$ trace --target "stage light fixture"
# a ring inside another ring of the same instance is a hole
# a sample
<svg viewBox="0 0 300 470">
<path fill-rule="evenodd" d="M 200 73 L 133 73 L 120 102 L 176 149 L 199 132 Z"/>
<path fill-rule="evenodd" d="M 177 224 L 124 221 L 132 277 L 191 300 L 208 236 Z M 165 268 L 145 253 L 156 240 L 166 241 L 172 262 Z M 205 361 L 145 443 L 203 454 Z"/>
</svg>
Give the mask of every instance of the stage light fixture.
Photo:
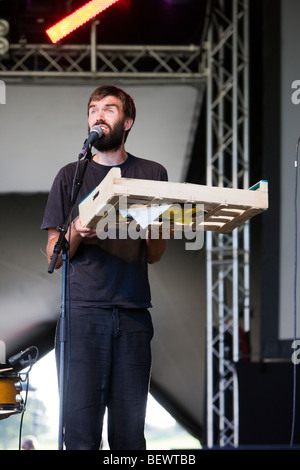
<svg viewBox="0 0 300 470">
<path fill-rule="evenodd" d="M 8 52 L 9 48 L 9 42 L 5 36 L 8 34 L 9 30 L 9 24 L 7 20 L 0 18 L 0 56 L 5 54 Z"/>
<path fill-rule="evenodd" d="M 66 36 L 79 27 L 118 1 L 119 0 L 92 0 L 86 4 L 75 11 L 45 31 L 53 43 L 57 42 L 61 39 Z"/>
</svg>

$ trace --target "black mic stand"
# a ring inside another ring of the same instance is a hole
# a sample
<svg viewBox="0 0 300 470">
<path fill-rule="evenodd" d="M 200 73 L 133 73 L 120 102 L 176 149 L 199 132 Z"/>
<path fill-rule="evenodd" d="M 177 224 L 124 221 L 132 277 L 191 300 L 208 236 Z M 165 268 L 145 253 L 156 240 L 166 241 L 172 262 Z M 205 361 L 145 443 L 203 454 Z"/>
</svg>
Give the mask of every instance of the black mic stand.
<svg viewBox="0 0 300 470">
<path fill-rule="evenodd" d="M 84 165 L 81 174 L 77 180 L 74 175 L 73 188 L 69 209 L 64 225 L 56 227 L 60 234 L 57 242 L 56 242 L 48 269 L 48 273 L 53 273 L 60 253 L 62 253 L 62 288 L 61 311 L 59 331 L 60 354 L 59 357 L 59 394 L 60 398 L 59 411 L 59 425 L 58 450 L 63 450 L 64 424 L 65 385 L 65 348 L 67 340 L 67 317 L 66 313 L 67 301 L 67 288 L 69 252 L 69 243 L 66 238 L 66 234 L 69 226 L 73 210 L 84 176 L 87 166 L 90 161 L 92 156 L 91 151 L 91 147 L 85 152 Z M 81 152 L 78 158 L 78 165 L 80 158 L 83 156 Z"/>
</svg>

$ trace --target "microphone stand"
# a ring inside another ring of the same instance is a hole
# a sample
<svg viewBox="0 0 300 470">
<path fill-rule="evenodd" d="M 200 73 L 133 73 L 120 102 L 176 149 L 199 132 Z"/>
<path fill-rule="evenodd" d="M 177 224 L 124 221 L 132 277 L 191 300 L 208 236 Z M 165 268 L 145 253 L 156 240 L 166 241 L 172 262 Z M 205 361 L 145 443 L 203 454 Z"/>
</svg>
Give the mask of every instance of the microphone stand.
<svg viewBox="0 0 300 470">
<path fill-rule="evenodd" d="M 53 273 L 60 253 L 62 253 L 62 287 L 61 310 L 59 333 L 60 352 L 59 357 L 59 393 L 60 397 L 59 410 L 59 425 L 58 446 L 58 450 L 63 450 L 64 424 L 65 385 L 65 348 L 67 340 L 67 317 L 66 313 L 67 301 L 67 288 L 69 252 L 69 243 L 66 238 L 66 234 L 69 226 L 74 206 L 83 181 L 84 176 L 87 166 L 90 161 L 92 156 L 91 151 L 91 146 L 84 153 L 84 165 L 81 174 L 76 181 L 76 172 L 74 178 L 74 190 L 71 199 L 68 213 L 65 222 L 62 226 L 56 227 L 60 234 L 57 242 L 56 242 L 48 269 L 48 273 Z M 78 163 L 83 154 L 81 153 L 78 158 Z"/>
</svg>

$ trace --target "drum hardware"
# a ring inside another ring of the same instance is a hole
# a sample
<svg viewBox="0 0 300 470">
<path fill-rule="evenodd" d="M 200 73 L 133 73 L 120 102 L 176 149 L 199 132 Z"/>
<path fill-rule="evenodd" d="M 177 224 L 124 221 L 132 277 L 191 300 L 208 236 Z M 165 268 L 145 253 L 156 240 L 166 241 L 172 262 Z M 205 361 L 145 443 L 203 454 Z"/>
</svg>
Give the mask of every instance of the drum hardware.
<svg viewBox="0 0 300 470">
<path fill-rule="evenodd" d="M 38 350 L 35 346 L 31 346 L 8 359 L 8 363 L 13 367 L 0 370 L 0 420 L 4 419 L 14 414 L 25 412 L 28 389 L 28 376 L 31 369 L 37 360 L 38 356 Z M 14 366 L 23 367 L 29 367 L 28 371 L 18 373 L 14 371 Z M 27 382 L 25 401 L 21 393 L 23 390 L 23 383 Z M 26 378 L 22 378 L 23 375 Z"/>
<path fill-rule="evenodd" d="M 18 413 L 22 413 L 24 410 L 24 400 L 21 394 L 23 389 L 22 385 L 22 381 L 20 375 L 16 373 L 7 373 L 9 372 L 1 373 L 0 371 L 0 420 L 4 419 L 14 414 Z"/>
<path fill-rule="evenodd" d="M 19 365 L 23 367 L 32 366 L 36 361 L 38 357 L 38 350 L 35 346 L 31 346 L 23 351 L 21 351 L 8 359 L 9 364 L 14 367 L 15 365 Z M 35 354 L 35 356 L 33 359 L 31 354 L 34 350 Z"/>
</svg>

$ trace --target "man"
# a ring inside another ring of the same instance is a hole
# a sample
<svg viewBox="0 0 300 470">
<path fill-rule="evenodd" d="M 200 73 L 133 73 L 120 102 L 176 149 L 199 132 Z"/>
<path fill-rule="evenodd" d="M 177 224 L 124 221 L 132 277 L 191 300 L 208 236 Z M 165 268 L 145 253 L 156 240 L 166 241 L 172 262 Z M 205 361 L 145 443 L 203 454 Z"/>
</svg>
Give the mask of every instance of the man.
<svg viewBox="0 0 300 470">
<path fill-rule="evenodd" d="M 147 267 L 147 263 L 154 263 L 160 260 L 166 248 L 166 241 L 162 239 L 141 238 L 137 240 L 125 239 L 98 239 L 96 230 L 83 227 L 78 215 L 78 203 L 98 185 L 113 166 L 119 166 L 123 177 L 167 181 L 167 173 L 164 167 L 157 163 L 135 157 L 125 151 L 125 141 L 135 120 L 136 112 L 134 102 L 126 92 L 114 86 L 100 86 L 92 94 L 88 103 L 88 126 L 100 125 L 104 134 L 94 142 L 95 153 L 88 164 L 74 209 L 72 220 L 66 236 L 70 243 L 69 254 L 71 262 L 70 273 L 70 316 L 68 328 L 67 391 L 65 410 L 65 449 L 99 450 L 102 437 L 103 417 L 107 406 L 108 414 L 108 442 L 111 450 L 145 450 L 144 426 L 151 362 L 150 344 L 153 334 L 153 328 L 149 310 L 151 303 Z M 47 254 L 49 264 L 59 233 L 56 228 L 64 223 L 68 210 L 76 162 L 64 166 L 56 177 L 50 192 L 41 229 L 48 230 Z M 56 263 L 56 269 L 62 265 L 61 255 Z"/>
</svg>

